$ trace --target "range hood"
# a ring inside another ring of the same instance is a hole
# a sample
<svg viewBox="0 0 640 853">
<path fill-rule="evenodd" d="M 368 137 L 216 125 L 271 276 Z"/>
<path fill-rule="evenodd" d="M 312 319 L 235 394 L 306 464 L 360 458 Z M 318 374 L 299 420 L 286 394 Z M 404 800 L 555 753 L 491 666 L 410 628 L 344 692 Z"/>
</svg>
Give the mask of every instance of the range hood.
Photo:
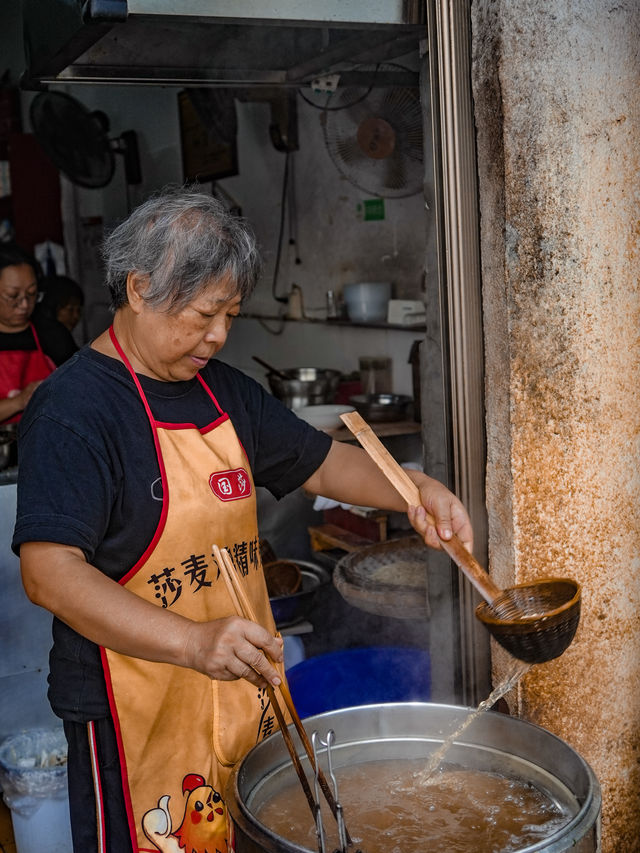
<svg viewBox="0 0 640 853">
<path fill-rule="evenodd" d="M 426 39 L 425 4 L 417 0 L 220 0 L 22 0 L 27 67 L 21 82 L 24 89 L 39 89 L 51 83 L 89 83 L 240 87 L 301 87 L 322 76 L 337 72 L 353 75 L 341 83 L 357 84 L 358 66 L 387 63 L 418 50 L 420 40 Z M 376 75 L 376 85 L 416 85 L 417 75 L 385 65 L 385 74 Z"/>
</svg>

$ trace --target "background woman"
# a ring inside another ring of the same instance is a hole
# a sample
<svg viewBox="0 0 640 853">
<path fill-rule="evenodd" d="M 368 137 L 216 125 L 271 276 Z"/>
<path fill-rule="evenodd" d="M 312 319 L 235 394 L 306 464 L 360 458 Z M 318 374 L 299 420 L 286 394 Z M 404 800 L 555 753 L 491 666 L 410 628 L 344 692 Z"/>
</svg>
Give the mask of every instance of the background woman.
<svg viewBox="0 0 640 853">
<path fill-rule="evenodd" d="M 58 366 L 70 358 L 79 348 L 72 334 L 73 330 L 81 318 L 84 301 L 84 296 L 79 284 L 67 276 L 47 276 L 40 281 L 40 299 L 35 308 L 33 322 L 42 340 L 46 352 Z"/>
<path fill-rule="evenodd" d="M 45 353 L 31 320 L 39 292 L 36 262 L 26 252 L 14 245 L 0 244 L 0 423 L 14 422 L 18 420 L 36 388 L 55 368 L 55 364 Z"/>
</svg>

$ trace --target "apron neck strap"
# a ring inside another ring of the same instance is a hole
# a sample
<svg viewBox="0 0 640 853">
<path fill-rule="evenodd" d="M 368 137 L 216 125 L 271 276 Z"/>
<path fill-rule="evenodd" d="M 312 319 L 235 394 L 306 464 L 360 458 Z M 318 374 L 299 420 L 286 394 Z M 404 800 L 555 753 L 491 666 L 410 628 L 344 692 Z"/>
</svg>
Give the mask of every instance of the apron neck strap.
<svg viewBox="0 0 640 853">
<path fill-rule="evenodd" d="M 36 347 L 40 352 L 42 352 L 42 348 L 34 325 L 31 321 L 29 324 L 30 328 L 35 341 Z"/>
<path fill-rule="evenodd" d="M 155 420 L 140 382 L 116 336 L 113 324 L 109 329 L 110 338 L 116 350 L 130 374 L 137 389 L 151 424 L 155 425 Z"/>
</svg>

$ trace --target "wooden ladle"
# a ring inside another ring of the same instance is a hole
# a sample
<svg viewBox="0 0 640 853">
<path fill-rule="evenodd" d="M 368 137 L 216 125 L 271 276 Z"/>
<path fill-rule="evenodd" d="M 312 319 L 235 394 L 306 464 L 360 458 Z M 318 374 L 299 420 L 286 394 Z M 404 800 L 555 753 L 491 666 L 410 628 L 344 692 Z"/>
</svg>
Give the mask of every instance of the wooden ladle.
<svg viewBox="0 0 640 853">
<path fill-rule="evenodd" d="M 581 589 L 575 580 L 560 578 L 544 578 L 532 583 L 519 585 L 505 589 L 499 588 L 455 534 L 448 540 L 440 540 L 442 546 L 486 601 L 476 609 L 476 616 L 488 629 L 497 641 L 515 657 L 530 663 L 542 663 L 559 656 L 569 646 L 576 632 L 580 615 Z M 407 473 L 390 454 L 358 412 L 349 412 L 339 416 L 409 506 L 421 506 L 419 490 Z"/>
</svg>

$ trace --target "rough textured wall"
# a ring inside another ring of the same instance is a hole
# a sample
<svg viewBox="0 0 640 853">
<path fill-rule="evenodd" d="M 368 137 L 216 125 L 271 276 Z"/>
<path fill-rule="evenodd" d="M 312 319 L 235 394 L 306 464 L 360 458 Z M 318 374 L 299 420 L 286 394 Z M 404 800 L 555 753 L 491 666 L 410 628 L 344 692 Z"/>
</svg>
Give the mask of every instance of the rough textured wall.
<svg viewBox="0 0 640 853">
<path fill-rule="evenodd" d="M 603 788 L 603 850 L 618 853 L 640 851 L 640 349 L 640 5 L 634 0 L 607 4 L 591 0 L 478 0 L 472 4 L 474 91 L 478 145 L 487 381 L 488 495 L 491 571 L 501 586 L 550 575 L 575 577 L 583 584 L 583 612 L 576 640 L 560 659 L 531 669 L 512 700 L 519 714 L 553 731 L 576 748 L 591 763 Z M 499 679 L 505 660 L 495 656 L 494 677 Z"/>
</svg>

